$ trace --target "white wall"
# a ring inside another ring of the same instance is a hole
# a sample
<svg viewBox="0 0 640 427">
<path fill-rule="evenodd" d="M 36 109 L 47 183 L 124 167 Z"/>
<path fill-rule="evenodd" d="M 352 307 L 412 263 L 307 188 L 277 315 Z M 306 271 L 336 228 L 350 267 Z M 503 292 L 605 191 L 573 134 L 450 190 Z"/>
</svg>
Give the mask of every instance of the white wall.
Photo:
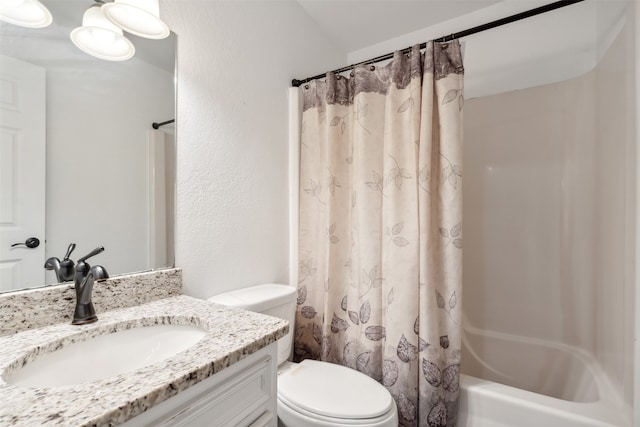
<svg viewBox="0 0 640 427">
<path fill-rule="evenodd" d="M 201 297 L 262 282 L 288 282 L 288 127 L 287 89 L 292 78 L 315 74 L 320 70 L 343 65 L 346 56 L 325 38 L 295 1 L 196 1 L 162 0 L 161 14 L 178 37 L 178 87 L 176 265 L 183 268 L 185 294 Z"/>
<path fill-rule="evenodd" d="M 103 265 L 111 275 L 148 269 L 148 155 L 147 132 L 153 122 L 174 118 L 174 94 L 172 74 L 134 58 L 126 63 L 113 63 L 84 55 L 81 61 L 67 60 L 47 63 L 47 101 L 46 246 L 46 257 L 63 257 L 70 242 L 78 244 L 71 258 L 75 260 L 99 246 L 105 246 L 105 251 L 88 262 Z M 54 272 L 47 272 L 47 283 L 56 283 Z"/>
</svg>

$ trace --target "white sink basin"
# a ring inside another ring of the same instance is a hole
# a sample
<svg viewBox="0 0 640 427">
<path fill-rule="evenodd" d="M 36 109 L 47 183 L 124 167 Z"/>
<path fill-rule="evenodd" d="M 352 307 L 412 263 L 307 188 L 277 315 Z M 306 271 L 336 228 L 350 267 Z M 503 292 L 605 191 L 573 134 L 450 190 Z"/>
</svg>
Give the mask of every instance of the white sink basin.
<svg viewBox="0 0 640 427">
<path fill-rule="evenodd" d="M 116 376 L 123 373 L 133 371 L 168 358 L 187 349 L 199 341 L 207 333 L 203 329 L 190 325 L 157 325 L 145 327 L 139 327 L 98 336 L 83 341 L 70 344 L 58 350 L 40 356 L 35 360 L 4 376 L 4 380 L 10 385 L 26 387 L 54 387 L 84 383 Z"/>
</svg>

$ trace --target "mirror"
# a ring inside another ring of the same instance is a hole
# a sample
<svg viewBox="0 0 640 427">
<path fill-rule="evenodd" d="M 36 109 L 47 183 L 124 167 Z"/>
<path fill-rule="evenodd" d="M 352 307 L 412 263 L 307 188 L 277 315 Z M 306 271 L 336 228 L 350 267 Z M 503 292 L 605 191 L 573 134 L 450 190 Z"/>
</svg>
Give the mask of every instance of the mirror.
<svg viewBox="0 0 640 427">
<path fill-rule="evenodd" d="M 175 129 L 173 123 L 152 130 L 152 123 L 162 123 L 175 118 L 175 33 L 162 40 L 150 40 L 123 33 L 135 45 L 136 55 L 127 61 L 115 62 L 100 60 L 84 53 L 74 46 L 69 37 L 70 31 L 82 25 L 82 15 L 94 2 L 86 0 L 40 0 L 53 14 L 53 22 L 49 27 L 38 29 L 24 28 L 0 21 L 0 83 L 2 88 L 0 109 L 0 292 L 57 283 L 56 273 L 44 269 L 45 261 L 51 257 L 63 259 L 70 244 L 75 243 L 76 247 L 70 258 L 74 261 L 102 245 L 106 250 L 87 261 L 105 267 L 111 276 L 169 266 L 173 265 L 173 228 L 175 173 Z M 40 135 L 39 148 L 22 148 L 33 135 Z M 40 245 L 34 249 L 22 244 L 32 237 L 39 239 Z M 34 72 L 35 83 L 18 79 L 30 74 L 23 67 Z M 36 99 L 34 112 L 24 107 L 32 96 Z M 27 226 L 32 216 L 40 218 L 41 225 Z"/>
</svg>

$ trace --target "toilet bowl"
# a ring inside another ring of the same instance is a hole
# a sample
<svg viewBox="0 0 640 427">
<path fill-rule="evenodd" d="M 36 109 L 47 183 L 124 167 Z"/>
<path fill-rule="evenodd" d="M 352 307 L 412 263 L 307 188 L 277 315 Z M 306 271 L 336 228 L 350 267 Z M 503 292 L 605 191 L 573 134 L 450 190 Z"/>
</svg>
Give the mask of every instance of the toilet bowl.
<svg viewBox="0 0 640 427">
<path fill-rule="evenodd" d="M 290 321 L 290 332 L 278 341 L 278 362 L 277 399 L 278 425 L 288 427 L 324 427 L 347 426 L 374 427 L 396 427 L 398 423 L 396 404 L 390 393 L 378 382 L 358 371 L 342 366 L 321 361 L 307 360 L 297 363 L 287 362 L 292 348 L 297 293 L 295 288 L 278 284 L 264 284 L 220 294 L 209 298 L 211 302 L 262 313 Z"/>
</svg>

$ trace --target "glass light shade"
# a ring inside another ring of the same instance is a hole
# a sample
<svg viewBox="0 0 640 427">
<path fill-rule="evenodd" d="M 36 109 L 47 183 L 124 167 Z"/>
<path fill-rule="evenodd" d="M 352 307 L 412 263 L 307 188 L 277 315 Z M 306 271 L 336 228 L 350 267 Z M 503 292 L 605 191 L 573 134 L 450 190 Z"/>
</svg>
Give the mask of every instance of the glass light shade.
<svg viewBox="0 0 640 427">
<path fill-rule="evenodd" d="M 170 33 L 168 26 L 159 17 L 159 5 L 158 0 L 114 0 L 113 2 L 104 4 L 102 8 L 104 15 L 112 22 L 124 30 L 132 34 L 142 37 L 152 39 L 162 39 L 167 37 Z"/>
<path fill-rule="evenodd" d="M 102 13 L 99 4 L 89 8 L 83 15 L 82 27 L 78 27 L 72 31 L 70 36 L 73 43 L 82 51 L 90 55 L 104 60 L 117 61 L 123 61 L 132 57 L 135 53 L 135 48 L 131 41 L 124 37 L 121 29 L 106 19 Z"/>
<path fill-rule="evenodd" d="M 0 0 L 0 20 L 19 26 L 33 28 L 43 28 L 49 26 L 52 22 L 52 16 L 49 10 L 41 3 L 37 0 Z"/>
</svg>

